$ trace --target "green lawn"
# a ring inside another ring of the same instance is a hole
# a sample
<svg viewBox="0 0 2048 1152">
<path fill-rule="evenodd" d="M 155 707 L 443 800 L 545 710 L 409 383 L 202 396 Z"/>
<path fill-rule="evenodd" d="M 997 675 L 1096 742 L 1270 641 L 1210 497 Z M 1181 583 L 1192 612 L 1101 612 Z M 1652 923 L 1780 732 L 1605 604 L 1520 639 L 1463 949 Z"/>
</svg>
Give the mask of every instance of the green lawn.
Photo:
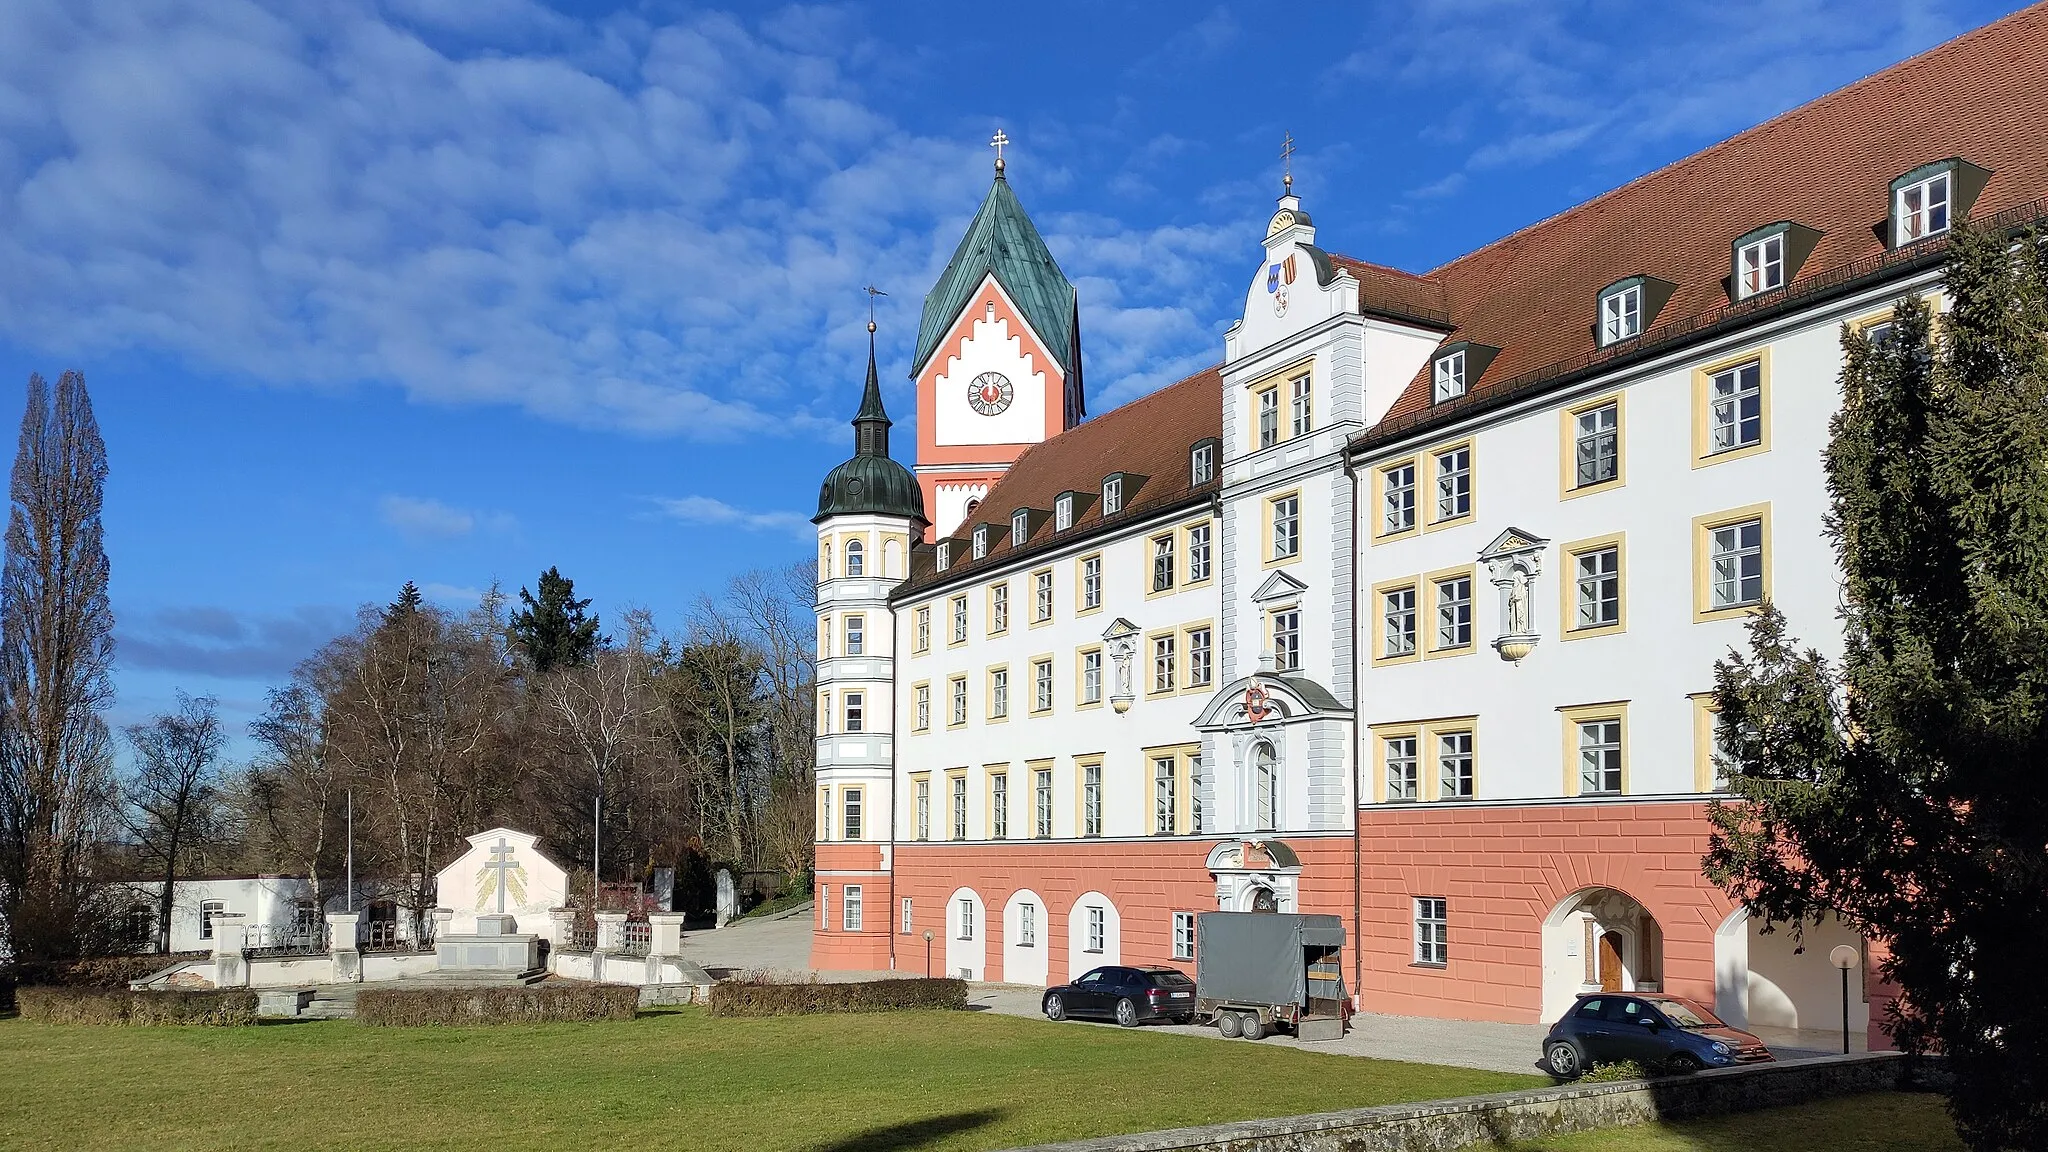
<svg viewBox="0 0 2048 1152">
<path fill-rule="evenodd" d="M 1682 1123 L 1624 1127 L 1518 1143 L 1491 1152 L 1801 1152 L 1950 1152 L 1964 1149 L 1947 1115 L 1943 1098 L 1932 1094 L 1878 1093 Z"/>
<path fill-rule="evenodd" d="M 1358 1059 L 1264 1045 L 967 1013 L 926 1012 L 720 1021 L 699 1010 L 682 1009 L 620 1023 L 463 1029 L 377 1029 L 346 1022 L 303 1022 L 234 1029 L 60 1027 L 0 1019 L 0 1148 L 203 1148 L 563 1150 L 577 1148 L 799 1149 L 836 1152 L 1007 1148 L 1020 1144 L 1494 1091 L 1547 1083 L 1542 1077 Z"/>
</svg>

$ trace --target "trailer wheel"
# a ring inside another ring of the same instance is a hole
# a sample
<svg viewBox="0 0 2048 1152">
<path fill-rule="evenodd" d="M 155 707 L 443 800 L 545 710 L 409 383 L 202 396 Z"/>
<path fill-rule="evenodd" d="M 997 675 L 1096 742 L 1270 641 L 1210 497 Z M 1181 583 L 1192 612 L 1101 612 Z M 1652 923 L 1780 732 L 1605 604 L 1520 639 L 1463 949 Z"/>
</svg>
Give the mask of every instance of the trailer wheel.
<svg viewBox="0 0 2048 1152">
<path fill-rule="evenodd" d="M 1243 1013 L 1242 1018 L 1241 1031 L 1243 1038 L 1254 1041 L 1262 1039 L 1266 1033 L 1264 1025 L 1257 1013 Z"/>
<path fill-rule="evenodd" d="M 1242 1034 L 1242 1021 L 1237 1013 L 1229 1011 L 1219 1012 L 1215 1021 L 1218 1032 L 1223 1038 L 1236 1038 Z"/>
</svg>

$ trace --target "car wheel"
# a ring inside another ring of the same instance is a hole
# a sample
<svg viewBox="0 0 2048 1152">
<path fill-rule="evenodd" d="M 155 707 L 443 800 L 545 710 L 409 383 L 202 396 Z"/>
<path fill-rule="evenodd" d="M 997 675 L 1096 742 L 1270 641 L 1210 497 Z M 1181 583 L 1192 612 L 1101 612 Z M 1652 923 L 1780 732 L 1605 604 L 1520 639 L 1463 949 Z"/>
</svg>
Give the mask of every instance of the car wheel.
<svg viewBox="0 0 2048 1152">
<path fill-rule="evenodd" d="M 1584 1073 L 1583 1062 L 1576 1046 L 1567 1041 L 1558 1041 L 1549 1045 L 1545 1053 L 1547 1062 L 1553 1074 L 1563 1080 L 1575 1080 Z"/>
<path fill-rule="evenodd" d="M 1704 1068 L 1704 1062 L 1691 1053 L 1680 1052 L 1670 1057 L 1666 1063 L 1667 1068 L 1674 1074 L 1688 1074 L 1700 1071 Z"/>
<path fill-rule="evenodd" d="M 1243 1013 L 1242 1018 L 1242 1025 L 1241 1030 L 1243 1038 L 1254 1041 L 1262 1039 L 1265 1034 L 1265 1028 L 1259 1016 L 1255 1013 Z"/>
<path fill-rule="evenodd" d="M 1218 1032 L 1223 1038 L 1238 1038 L 1242 1032 L 1242 1021 L 1240 1016 L 1234 1012 L 1226 1011 L 1218 1014 L 1215 1021 Z"/>
<path fill-rule="evenodd" d="M 1056 993 L 1047 997 L 1043 1007 L 1044 1013 L 1048 1019 L 1057 1022 L 1066 1018 L 1066 1013 L 1062 996 Z"/>
<path fill-rule="evenodd" d="M 1120 1026 L 1128 1028 L 1137 1027 L 1140 1022 L 1137 1010 L 1133 1002 L 1128 997 L 1118 1000 L 1115 1010 L 1115 1019 Z"/>
</svg>

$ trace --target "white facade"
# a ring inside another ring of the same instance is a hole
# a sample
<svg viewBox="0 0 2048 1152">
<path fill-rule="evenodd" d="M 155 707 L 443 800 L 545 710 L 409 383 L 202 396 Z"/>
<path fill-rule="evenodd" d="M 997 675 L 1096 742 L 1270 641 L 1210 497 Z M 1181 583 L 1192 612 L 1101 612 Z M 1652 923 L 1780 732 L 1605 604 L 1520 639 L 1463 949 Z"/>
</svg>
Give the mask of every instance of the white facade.
<svg viewBox="0 0 2048 1152">
<path fill-rule="evenodd" d="M 896 708 L 896 659 L 897 629 L 888 601 L 889 592 L 904 579 L 917 528 L 905 519 L 880 515 L 842 515 L 819 525 L 817 716 L 818 834 L 820 840 L 888 842 L 887 805 L 893 749 L 892 716 Z"/>
</svg>

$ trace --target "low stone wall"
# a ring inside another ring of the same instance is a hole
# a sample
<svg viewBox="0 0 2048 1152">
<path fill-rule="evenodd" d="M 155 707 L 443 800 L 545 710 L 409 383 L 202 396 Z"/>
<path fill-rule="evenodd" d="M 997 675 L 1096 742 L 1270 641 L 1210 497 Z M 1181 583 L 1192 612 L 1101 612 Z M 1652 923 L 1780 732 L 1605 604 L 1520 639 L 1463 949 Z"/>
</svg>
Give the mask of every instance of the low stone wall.
<svg viewBox="0 0 2048 1152">
<path fill-rule="evenodd" d="M 1037 1146 L 1020 1152 L 1436 1152 L 1658 1120 L 1748 1111 L 1853 1094 L 1920 1086 L 1915 1077 L 1928 1067 L 1896 1052 L 1829 1056 L 1816 1059 L 1713 1070 L 1653 1080 L 1557 1087 L 1147 1133 Z"/>
<path fill-rule="evenodd" d="M 392 980 L 438 970 L 437 956 L 431 952 L 366 953 L 361 953 L 362 977 L 365 982 L 378 982 Z"/>
<path fill-rule="evenodd" d="M 662 1006 L 685 1005 L 695 1003 L 709 1003 L 710 986 L 693 984 L 651 984 L 640 986 L 639 1003 L 642 1008 Z"/>
<path fill-rule="evenodd" d="M 250 958 L 247 963 L 248 986 L 254 988 L 288 988 L 333 982 L 333 962 L 330 955 L 323 953 L 319 955 L 279 957 L 262 957 Z"/>
</svg>

